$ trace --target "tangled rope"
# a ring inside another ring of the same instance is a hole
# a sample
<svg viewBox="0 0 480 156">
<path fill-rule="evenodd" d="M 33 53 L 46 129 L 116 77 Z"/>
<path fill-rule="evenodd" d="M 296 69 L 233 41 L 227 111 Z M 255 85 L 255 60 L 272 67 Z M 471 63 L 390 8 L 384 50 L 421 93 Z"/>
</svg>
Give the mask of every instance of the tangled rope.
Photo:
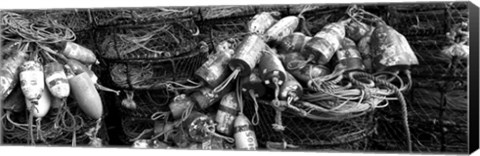
<svg viewBox="0 0 480 156">
<path fill-rule="evenodd" d="M 410 131 L 408 121 L 408 115 L 407 104 L 405 100 L 403 95 L 398 87 L 385 80 L 380 79 L 369 74 L 361 72 L 353 72 L 349 73 L 349 79 L 353 82 L 355 82 L 356 77 L 361 77 L 370 79 L 377 83 L 385 86 L 393 90 L 398 98 L 399 101 L 402 106 L 402 113 L 404 125 L 404 129 L 406 132 L 407 141 L 408 145 L 408 149 L 411 153 L 412 151 L 412 143 Z"/>
<path fill-rule="evenodd" d="M 54 43 L 65 41 L 75 41 L 76 37 L 73 31 L 69 28 L 58 23 L 54 20 L 48 18 L 37 21 L 33 21 L 19 14 L 10 12 L 4 12 L 2 19 L 2 27 L 3 31 L 1 37 L 6 40 L 21 42 Z"/>
</svg>

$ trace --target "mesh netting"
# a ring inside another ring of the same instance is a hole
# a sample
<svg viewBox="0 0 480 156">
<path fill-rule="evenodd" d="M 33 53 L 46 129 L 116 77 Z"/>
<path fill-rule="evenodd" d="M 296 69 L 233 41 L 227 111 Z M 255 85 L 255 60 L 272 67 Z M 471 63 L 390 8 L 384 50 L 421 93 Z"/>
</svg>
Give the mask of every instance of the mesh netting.
<svg viewBox="0 0 480 156">
<path fill-rule="evenodd" d="M 100 9 L 96 9 L 92 14 L 92 19 L 98 27 L 106 27 L 111 26 L 115 27 L 122 26 L 129 26 L 141 24 L 155 23 L 168 21 L 173 19 L 184 18 L 189 18 L 194 16 L 194 10 L 189 7 L 145 7 L 143 8 L 118 8 Z"/>
<path fill-rule="evenodd" d="M 127 117 L 123 117 L 121 118 L 122 134 L 121 141 L 128 145 L 130 145 L 134 142 L 133 139 L 149 139 L 154 136 L 150 135 L 145 135 L 141 133 L 145 131 L 143 130 L 152 129 L 154 126 L 154 122 L 153 120 L 143 119 L 136 119 Z"/>
<path fill-rule="evenodd" d="M 24 10 L 14 11 L 21 14 L 36 21 L 54 20 L 59 24 L 63 25 L 71 29 L 76 32 L 85 31 L 91 29 L 93 26 L 92 20 L 90 17 L 90 11 L 86 9 L 50 9 L 46 10 Z"/>
<path fill-rule="evenodd" d="M 127 89 L 136 89 L 140 90 L 151 89 L 162 89 L 166 88 L 169 83 L 166 82 L 171 82 L 184 83 L 194 78 L 193 76 L 196 69 L 202 65 L 206 60 L 206 53 L 195 52 L 186 56 L 163 60 L 153 60 L 149 63 L 145 60 L 138 60 L 135 62 L 113 63 L 109 64 L 110 75 L 114 83 L 119 87 Z"/>
<path fill-rule="evenodd" d="M 463 22 L 468 22 L 468 10 L 465 3 L 458 3 L 434 3 L 410 5 L 394 5 L 390 6 L 389 10 L 390 15 L 388 19 L 390 25 L 406 36 L 413 50 L 416 54 L 419 60 L 420 64 L 412 69 L 413 86 L 406 96 L 409 104 L 409 118 L 414 150 L 418 152 L 467 152 L 468 148 L 467 143 L 467 74 L 468 68 L 466 59 L 454 56 L 443 51 L 453 44 L 449 41 L 446 34 L 451 31 L 454 25 Z M 395 105 L 381 112 L 381 118 L 378 122 L 378 134 L 372 138 L 372 149 L 390 151 L 407 151 L 407 146 L 404 139 L 405 132 L 397 128 L 401 125 L 400 115 Z"/>
<path fill-rule="evenodd" d="M 199 9 L 200 14 L 202 19 L 205 20 L 213 20 L 226 19 L 230 19 L 240 17 L 251 16 L 255 14 L 255 7 L 253 6 L 214 6 L 210 7 L 203 7 Z"/>
<path fill-rule="evenodd" d="M 140 28 L 124 29 L 107 29 L 99 30 L 96 36 L 98 41 L 97 43 L 100 51 L 100 56 L 101 56 L 107 59 L 121 59 L 125 60 L 132 59 L 154 59 L 175 57 L 195 50 L 199 40 L 193 33 L 197 33 L 197 27 L 192 20 L 186 20 L 184 21 L 180 21 L 176 23 L 158 23 Z"/>
<path fill-rule="evenodd" d="M 33 134 L 36 144 L 41 144 L 61 146 L 72 144 L 74 138 L 76 141 L 76 145 L 85 146 L 90 144 L 93 130 L 97 127 L 97 121 L 89 117 L 78 108 L 73 101 L 69 107 L 72 116 L 65 112 L 59 117 L 60 122 L 56 125 L 54 116 L 44 117 L 41 122 L 41 128 L 42 138 L 37 137 L 38 133 L 36 126 L 33 128 Z M 4 144 L 26 144 L 31 142 L 31 138 L 28 127 L 22 125 L 20 126 L 15 124 L 22 123 L 28 123 L 28 116 L 25 111 L 20 113 L 12 113 L 10 117 L 2 119 L 4 134 Z M 102 139 L 102 145 L 108 145 L 109 140 L 105 122 L 101 121 L 100 125 L 95 137 Z M 14 124 L 8 120 L 14 121 Z M 33 125 L 35 126 L 35 121 L 33 121 Z M 77 134 L 74 137 L 73 133 Z"/>
<path fill-rule="evenodd" d="M 374 113 L 372 112 L 365 115 L 347 120 L 333 121 L 327 121 L 313 120 L 295 115 L 286 113 L 282 113 L 282 123 L 286 127 L 284 132 L 277 132 L 272 128 L 272 124 L 275 123 L 275 112 L 274 108 L 261 102 L 259 105 L 259 124 L 254 128 L 259 144 L 265 149 L 267 142 L 284 142 L 301 147 L 298 149 L 343 149 L 348 150 L 361 149 L 365 147 L 365 145 L 357 142 L 362 142 L 375 131 L 375 126 Z M 253 102 L 251 99 L 247 98 L 245 102 L 245 115 L 251 119 L 255 112 Z"/>
</svg>

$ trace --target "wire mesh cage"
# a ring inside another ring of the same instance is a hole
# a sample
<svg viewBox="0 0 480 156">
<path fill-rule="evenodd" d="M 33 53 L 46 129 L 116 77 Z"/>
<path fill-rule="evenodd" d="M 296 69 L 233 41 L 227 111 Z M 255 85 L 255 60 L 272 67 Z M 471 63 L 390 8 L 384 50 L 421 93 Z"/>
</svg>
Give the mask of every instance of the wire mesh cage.
<svg viewBox="0 0 480 156">
<path fill-rule="evenodd" d="M 109 9 L 96 11 L 94 17 L 106 23 L 99 25 L 95 31 L 96 46 L 100 55 L 108 64 L 108 68 L 113 81 L 117 87 L 128 89 L 160 89 L 166 86 L 161 84 L 170 81 L 183 83 L 192 78 L 194 72 L 206 59 L 208 52 L 208 48 L 205 43 L 201 45 L 200 30 L 194 20 L 192 9 L 188 8 L 184 8 L 180 11 L 175 11 L 171 9 L 159 8 L 138 8 L 136 9 Z M 109 17 L 111 21 L 104 19 Z"/>
</svg>

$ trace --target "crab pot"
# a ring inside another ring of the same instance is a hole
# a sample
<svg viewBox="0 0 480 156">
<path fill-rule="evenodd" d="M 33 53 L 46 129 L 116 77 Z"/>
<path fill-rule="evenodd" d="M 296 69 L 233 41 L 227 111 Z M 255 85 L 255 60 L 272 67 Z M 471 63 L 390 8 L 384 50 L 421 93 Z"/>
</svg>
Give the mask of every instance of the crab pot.
<svg viewBox="0 0 480 156">
<path fill-rule="evenodd" d="M 295 32 L 285 37 L 279 42 L 278 47 L 279 54 L 282 54 L 294 52 L 302 52 L 306 43 L 311 39 L 312 39 L 312 37 L 304 35 L 304 34 L 299 32 Z"/>
<path fill-rule="evenodd" d="M 243 42 L 238 46 L 233 57 L 230 61 L 228 65 L 232 71 L 239 69 L 241 70 L 239 74 L 239 76 L 245 76 L 249 75 L 258 63 L 259 62 L 261 57 L 262 57 L 262 51 L 265 50 L 266 44 L 258 35 L 253 35 L 253 34 L 244 38 Z"/>
<path fill-rule="evenodd" d="M 189 140 L 200 143 L 211 138 L 211 134 L 206 132 L 204 128 L 206 128 L 204 126 L 209 124 L 213 124 L 214 121 L 208 116 L 199 112 L 195 111 L 192 111 L 190 115 L 182 124 L 182 126 L 188 135 Z"/>
<path fill-rule="evenodd" d="M 254 71 L 248 76 L 242 78 L 240 83 L 241 83 L 242 88 L 242 92 L 247 93 L 251 90 L 252 90 L 255 92 L 255 96 L 258 97 L 263 97 L 266 93 L 266 89 L 264 85 L 262 80 L 259 75 L 258 72 Z"/>
<path fill-rule="evenodd" d="M 259 67 L 261 77 L 266 85 L 271 88 L 275 88 L 274 79 L 276 79 L 278 84 L 278 85 L 282 85 L 284 82 L 286 78 L 286 71 L 282 63 L 279 58 L 275 55 L 267 52 L 268 53 L 264 53 L 260 60 Z"/>
<path fill-rule="evenodd" d="M 195 71 L 195 75 L 203 82 L 207 84 L 208 84 L 209 87 L 215 87 L 217 86 L 225 80 L 231 73 L 231 71 L 227 66 L 228 62 L 231 58 L 233 54 L 233 50 L 229 49 L 224 51 L 220 51 L 216 54 L 209 58 L 200 68 Z"/>
<path fill-rule="evenodd" d="M 376 71 L 393 70 L 397 70 L 408 69 L 410 66 L 419 64 L 418 60 L 415 55 L 406 38 L 396 30 L 389 26 L 384 24 L 379 24 L 373 32 L 371 38 L 370 47 L 373 53 L 373 67 Z"/>
</svg>

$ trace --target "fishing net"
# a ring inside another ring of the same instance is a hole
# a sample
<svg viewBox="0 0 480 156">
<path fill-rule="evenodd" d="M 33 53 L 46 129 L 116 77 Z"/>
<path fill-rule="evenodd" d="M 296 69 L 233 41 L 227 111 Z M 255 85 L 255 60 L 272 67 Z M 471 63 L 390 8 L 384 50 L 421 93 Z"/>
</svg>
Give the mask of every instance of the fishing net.
<svg viewBox="0 0 480 156">
<path fill-rule="evenodd" d="M 76 102 L 72 101 L 68 105 L 68 111 L 60 111 L 59 119 L 50 112 L 46 117 L 41 120 L 41 131 L 36 130 L 38 125 L 33 124 L 34 128 L 33 129 L 34 142 L 38 145 L 44 145 L 65 146 L 69 144 L 83 146 L 88 146 L 94 138 L 100 138 L 102 145 L 108 145 L 109 139 L 106 127 L 105 122 L 93 119 L 89 117 L 78 108 Z M 26 112 L 22 112 L 18 113 L 13 113 L 7 116 L 2 119 L 4 133 L 4 144 L 21 145 L 31 143 L 31 136 L 25 123 L 28 123 L 28 118 Z M 41 136 L 39 137 L 40 134 L 37 132 L 41 132 Z"/>
<path fill-rule="evenodd" d="M 142 134 L 145 130 L 154 128 L 154 121 L 149 119 L 136 119 L 127 117 L 123 117 L 121 118 L 122 134 L 121 141 L 127 145 L 131 145 L 135 140 L 136 139 L 149 139 L 154 136 L 150 135 Z"/>
<path fill-rule="evenodd" d="M 142 8 L 115 8 L 101 9 L 97 9 L 92 12 L 92 18 L 94 22 L 97 27 L 107 27 L 132 26 L 144 24 L 159 23 L 164 22 L 170 20 L 177 20 L 183 18 L 190 18 L 194 16 L 196 12 L 193 8 L 187 7 L 144 7 Z"/>
<path fill-rule="evenodd" d="M 21 14 L 33 20 L 38 21 L 54 20 L 59 24 L 63 25 L 71 29 L 75 32 L 81 32 L 86 31 L 93 28 L 93 21 L 91 18 L 91 11 L 88 9 L 50 9 L 46 10 L 22 10 L 14 11 Z"/>
<path fill-rule="evenodd" d="M 367 146 L 363 143 L 375 130 L 374 112 L 369 113 L 364 115 L 347 120 L 333 121 L 322 121 L 310 119 L 293 114 L 283 113 L 282 121 L 284 126 L 287 128 L 282 132 L 278 132 L 272 129 L 272 124 L 275 123 L 275 111 L 273 107 L 265 104 L 259 104 L 259 123 L 254 128 L 260 147 L 266 148 L 268 142 L 272 142 L 281 143 L 285 142 L 298 147 L 291 150 L 310 150 L 314 149 L 323 150 L 362 150 Z M 245 115 L 250 118 L 254 115 L 255 110 L 254 109 L 253 100 L 249 99 L 245 103 Z"/>
<path fill-rule="evenodd" d="M 227 19 L 231 19 L 240 17 L 251 16 L 255 15 L 255 7 L 253 6 L 212 6 L 210 7 L 202 7 L 199 9 L 200 15 L 202 20 L 214 20 Z"/>
<path fill-rule="evenodd" d="M 441 152 L 464 153 L 468 151 L 467 140 L 467 75 L 468 67 L 467 62 L 468 50 L 451 48 L 456 45 L 469 45 L 461 41 L 463 37 L 457 37 L 455 41 L 450 40 L 448 35 L 460 22 L 468 23 L 468 11 L 466 3 L 462 2 L 452 3 L 433 3 L 412 5 L 406 4 L 390 5 L 388 11 L 390 15 L 387 20 L 390 25 L 406 36 L 413 50 L 419 59 L 420 65 L 412 68 L 412 78 L 414 83 L 411 89 L 406 95 L 409 106 L 409 118 L 414 150 L 418 152 Z M 397 107 L 391 107 L 382 111 L 378 124 L 378 134 L 372 138 L 372 149 L 390 151 L 406 151 L 407 146 L 404 141 L 404 133 L 396 127 L 401 124 Z"/>
</svg>

